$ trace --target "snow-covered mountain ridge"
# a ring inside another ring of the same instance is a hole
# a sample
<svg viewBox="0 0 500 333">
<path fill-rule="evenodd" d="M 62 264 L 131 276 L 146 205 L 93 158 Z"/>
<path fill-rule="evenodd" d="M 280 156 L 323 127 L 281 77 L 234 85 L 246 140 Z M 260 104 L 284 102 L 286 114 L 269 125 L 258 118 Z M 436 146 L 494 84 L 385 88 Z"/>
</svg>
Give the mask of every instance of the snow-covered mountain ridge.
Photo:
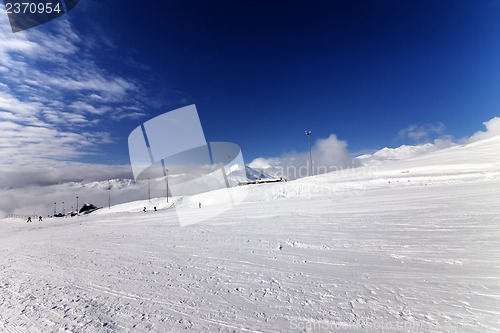
<svg viewBox="0 0 500 333">
<path fill-rule="evenodd" d="M 397 148 L 390 148 L 386 147 L 372 154 L 367 154 L 356 157 L 363 165 L 378 164 L 382 163 L 389 160 L 398 160 L 405 159 L 417 156 L 438 149 L 435 145 L 431 143 L 420 145 L 415 146 L 403 145 Z"/>
</svg>

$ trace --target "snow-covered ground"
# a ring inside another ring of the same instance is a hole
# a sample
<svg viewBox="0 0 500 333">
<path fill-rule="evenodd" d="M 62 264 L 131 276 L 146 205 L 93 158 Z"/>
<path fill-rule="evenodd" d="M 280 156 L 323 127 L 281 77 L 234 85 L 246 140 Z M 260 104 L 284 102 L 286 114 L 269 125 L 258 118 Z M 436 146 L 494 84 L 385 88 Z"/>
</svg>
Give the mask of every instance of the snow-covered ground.
<svg viewBox="0 0 500 333">
<path fill-rule="evenodd" d="M 29 224 L 16 220 L 0 221 L 0 332 L 234 332 L 238 331 L 269 332 L 298 331 L 373 332 L 500 332 L 500 140 L 499 136 L 462 146 L 456 146 L 400 160 L 283 183 L 234 188 L 235 192 L 249 190 L 246 200 L 225 213 L 198 224 L 180 228 L 175 209 L 202 216 L 217 206 L 217 191 L 192 198 L 158 198 L 119 205 L 77 218 L 48 219 Z"/>
</svg>

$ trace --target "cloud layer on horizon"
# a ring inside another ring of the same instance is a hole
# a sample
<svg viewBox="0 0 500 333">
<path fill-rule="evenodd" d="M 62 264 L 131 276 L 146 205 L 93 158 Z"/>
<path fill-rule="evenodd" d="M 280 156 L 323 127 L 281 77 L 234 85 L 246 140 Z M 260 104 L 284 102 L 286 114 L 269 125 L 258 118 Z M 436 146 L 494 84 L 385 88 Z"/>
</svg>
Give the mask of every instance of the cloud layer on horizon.
<svg viewBox="0 0 500 333">
<path fill-rule="evenodd" d="M 29 215 L 39 215 L 46 217 L 54 214 L 54 207 L 57 213 L 75 211 L 78 203 L 80 209 L 84 203 L 90 203 L 100 207 L 107 207 L 109 198 L 111 201 L 111 205 L 127 202 L 147 199 L 148 194 L 147 189 L 143 184 L 137 184 L 130 180 L 117 180 L 97 182 L 71 182 L 47 186 L 32 185 L 22 188 L 16 188 L 7 190 L 0 198 L 0 219 L 8 214 Z M 152 196 L 160 196 L 164 193 L 151 192 Z M 107 189 L 111 187 L 111 191 Z"/>
</svg>

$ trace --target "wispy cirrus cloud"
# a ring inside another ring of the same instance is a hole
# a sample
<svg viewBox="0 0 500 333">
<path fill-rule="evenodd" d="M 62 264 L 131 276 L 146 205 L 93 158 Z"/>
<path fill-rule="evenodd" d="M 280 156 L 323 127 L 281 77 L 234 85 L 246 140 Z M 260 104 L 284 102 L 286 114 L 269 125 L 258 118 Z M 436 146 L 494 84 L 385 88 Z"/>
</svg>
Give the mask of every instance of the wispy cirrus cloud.
<svg viewBox="0 0 500 333">
<path fill-rule="evenodd" d="M 103 122 L 127 119 L 136 119 L 144 116 L 144 106 L 137 97 L 142 95 L 140 84 L 129 78 L 113 74 L 98 66 L 94 56 L 95 46 L 78 35 L 71 24 L 67 19 L 61 19 L 48 26 L 13 34 L 10 29 L 7 16 L 4 9 L 0 9 L 0 165 L 23 166 L 42 166 L 57 161 L 75 160 L 95 153 L 100 145 L 111 143 L 112 139 L 105 126 L 100 126 Z M 8 173 L 7 168 L 2 168 L 2 173 Z"/>
<path fill-rule="evenodd" d="M 24 125 L 9 121 L 0 122 L 0 152 L 3 166 L 10 165 L 15 165 L 17 168 L 28 165 L 38 165 L 42 164 L 46 165 L 48 160 L 69 160 L 89 154 L 91 154 L 94 147 L 101 144 L 111 143 L 111 139 L 108 132 L 88 132 L 76 133 L 67 131 L 63 131 L 48 127 Z M 6 169 L 2 167 L 2 173 L 7 173 Z M 76 146 L 79 150 L 75 149 Z"/>
</svg>

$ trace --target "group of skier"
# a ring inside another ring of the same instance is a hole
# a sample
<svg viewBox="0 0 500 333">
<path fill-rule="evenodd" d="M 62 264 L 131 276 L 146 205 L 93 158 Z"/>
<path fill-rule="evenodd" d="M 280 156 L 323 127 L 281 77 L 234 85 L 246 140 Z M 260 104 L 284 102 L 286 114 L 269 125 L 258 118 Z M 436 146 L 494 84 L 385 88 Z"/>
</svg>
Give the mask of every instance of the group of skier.
<svg viewBox="0 0 500 333">
<path fill-rule="evenodd" d="M 32 220 L 31 216 L 28 216 L 27 222 L 26 223 L 32 222 Z M 39 216 L 39 220 L 37 221 L 42 222 L 43 220 L 42 216 Z M 145 206 L 143 209 L 143 212 L 147 212 L 147 208 Z M 200 203 L 199 201 L 198 206 L 201 210 L 201 202 Z M 154 210 L 155 211 L 157 211 L 157 207 L 155 205 Z"/>
<path fill-rule="evenodd" d="M 200 201 L 198 204 L 199 209 L 201 209 L 202 205 Z M 147 212 L 147 207 L 143 207 L 143 212 Z M 154 209 L 155 213 L 157 211 L 157 207 L 155 205 Z"/>
<path fill-rule="evenodd" d="M 32 222 L 31 216 L 28 216 L 27 222 L 26 223 Z M 42 215 L 41 217 L 40 215 L 38 221 L 41 222 L 43 221 Z"/>
</svg>

